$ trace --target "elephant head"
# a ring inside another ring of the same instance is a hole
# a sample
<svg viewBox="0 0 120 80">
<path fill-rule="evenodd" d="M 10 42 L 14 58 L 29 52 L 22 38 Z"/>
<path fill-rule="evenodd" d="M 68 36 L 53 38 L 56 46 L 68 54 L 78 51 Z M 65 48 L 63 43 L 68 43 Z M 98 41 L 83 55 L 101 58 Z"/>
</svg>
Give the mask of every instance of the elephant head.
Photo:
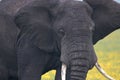
<svg viewBox="0 0 120 80">
<path fill-rule="evenodd" d="M 70 68 L 70 71 L 69 76 L 70 74 L 69 80 L 85 80 L 88 70 L 92 68 L 96 62 L 97 60 L 93 47 L 92 40 L 92 33 L 94 26 L 94 24 L 91 18 L 92 10 L 91 8 L 86 2 L 82 1 L 72 1 L 74 0 L 64 1 L 62 0 L 58 8 L 57 16 L 56 17 L 54 23 L 54 28 L 58 36 L 60 37 L 59 40 L 61 44 L 58 44 L 62 46 L 60 47 L 61 51 L 61 60 L 63 64 L 66 64 L 64 65 L 68 67 L 66 68 Z"/>
</svg>

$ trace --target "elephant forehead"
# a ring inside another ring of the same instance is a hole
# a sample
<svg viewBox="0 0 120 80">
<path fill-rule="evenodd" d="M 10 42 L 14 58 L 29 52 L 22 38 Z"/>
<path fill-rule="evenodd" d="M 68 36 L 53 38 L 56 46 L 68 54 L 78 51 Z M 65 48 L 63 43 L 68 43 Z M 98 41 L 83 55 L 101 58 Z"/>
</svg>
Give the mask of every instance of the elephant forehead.
<svg viewBox="0 0 120 80">
<path fill-rule="evenodd" d="M 2 0 L 0 0 L 1 3 Z"/>
<path fill-rule="evenodd" d="M 120 0 L 113 0 L 116 2 L 120 4 Z"/>
</svg>

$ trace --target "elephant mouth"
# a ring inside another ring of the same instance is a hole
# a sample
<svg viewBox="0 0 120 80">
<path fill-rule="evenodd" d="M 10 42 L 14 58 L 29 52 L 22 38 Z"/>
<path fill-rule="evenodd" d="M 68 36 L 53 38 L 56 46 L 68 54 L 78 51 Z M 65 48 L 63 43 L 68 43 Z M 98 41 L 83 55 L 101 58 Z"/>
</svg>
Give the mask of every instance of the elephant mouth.
<svg viewBox="0 0 120 80">
<path fill-rule="evenodd" d="M 109 80 L 115 80 L 115 79 L 106 73 L 101 67 L 97 61 L 95 65 L 95 66 L 100 73 L 106 78 Z M 63 62 L 62 64 L 61 71 L 61 78 L 62 80 L 66 80 L 66 76 L 67 64 L 66 66 Z"/>
</svg>

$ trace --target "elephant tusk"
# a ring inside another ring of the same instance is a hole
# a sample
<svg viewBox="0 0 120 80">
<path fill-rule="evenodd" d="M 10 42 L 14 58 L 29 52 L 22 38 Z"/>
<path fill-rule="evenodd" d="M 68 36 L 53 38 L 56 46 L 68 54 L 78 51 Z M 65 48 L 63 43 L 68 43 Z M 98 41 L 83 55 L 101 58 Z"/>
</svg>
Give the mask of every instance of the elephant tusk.
<svg viewBox="0 0 120 80">
<path fill-rule="evenodd" d="M 61 74 L 61 78 L 62 80 L 66 80 L 66 72 L 67 66 L 63 63 L 62 62 Z"/>
<path fill-rule="evenodd" d="M 100 73 L 109 80 L 115 80 L 115 79 L 108 75 L 101 67 L 97 61 L 95 65 L 95 66 Z"/>
</svg>

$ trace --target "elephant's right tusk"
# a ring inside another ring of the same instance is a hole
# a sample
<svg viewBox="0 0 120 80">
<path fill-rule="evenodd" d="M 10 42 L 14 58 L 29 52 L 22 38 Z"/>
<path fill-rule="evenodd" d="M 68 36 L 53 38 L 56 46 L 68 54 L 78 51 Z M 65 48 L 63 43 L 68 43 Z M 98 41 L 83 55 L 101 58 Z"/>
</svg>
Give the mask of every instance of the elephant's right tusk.
<svg viewBox="0 0 120 80">
<path fill-rule="evenodd" d="M 66 72 L 67 66 L 63 63 L 62 62 L 61 74 L 61 76 L 62 80 L 66 80 Z"/>
<path fill-rule="evenodd" d="M 95 65 L 95 66 L 101 74 L 105 77 L 110 80 L 116 80 L 110 76 L 102 69 L 98 63 L 97 61 Z"/>
</svg>

